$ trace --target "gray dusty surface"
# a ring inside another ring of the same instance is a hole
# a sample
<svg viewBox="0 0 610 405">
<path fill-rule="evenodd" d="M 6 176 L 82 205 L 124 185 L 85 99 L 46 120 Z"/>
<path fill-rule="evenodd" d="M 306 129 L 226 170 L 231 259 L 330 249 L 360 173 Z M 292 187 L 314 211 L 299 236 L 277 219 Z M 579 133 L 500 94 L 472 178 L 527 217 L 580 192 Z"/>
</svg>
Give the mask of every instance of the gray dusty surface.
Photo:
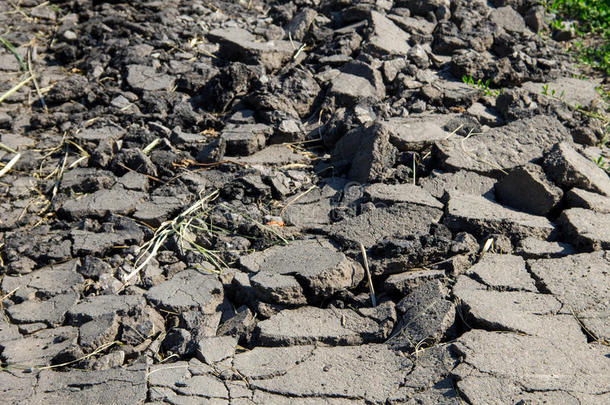
<svg viewBox="0 0 610 405">
<path fill-rule="evenodd" d="M 1 404 L 429 405 L 444 404 L 610 404 L 610 191 L 607 104 L 595 87 L 608 90 L 608 78 L 590 77 L 570 62 L 566 33 L 548 25 L 552 18 L 535 0 L 341 0 L 243 1 L 171 0 L 165 1 L 25 0 L 0 2 L 0 364 Z"/>
</svg>

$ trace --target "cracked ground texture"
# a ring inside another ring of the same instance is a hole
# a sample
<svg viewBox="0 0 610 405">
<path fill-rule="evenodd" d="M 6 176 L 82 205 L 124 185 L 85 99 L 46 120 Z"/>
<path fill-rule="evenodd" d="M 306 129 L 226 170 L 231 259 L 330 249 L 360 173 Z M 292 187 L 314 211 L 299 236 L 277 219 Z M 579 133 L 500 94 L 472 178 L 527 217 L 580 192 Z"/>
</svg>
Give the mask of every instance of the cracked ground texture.
<svg viewBox="0 0 610 405">
<path fill-rule="evenodd" d="M 536 0 L 245 0 L 233 1 L 183 0 L 13 0 L 0 2 L 0 395 L 1 404 L 209 404 L 220 405 L 610 404 L 610 190 L 608 136 L 608 78 L 581 71 L 564 51 L 568 34 L 548 25 L 551 17 Z"/>
</svg>

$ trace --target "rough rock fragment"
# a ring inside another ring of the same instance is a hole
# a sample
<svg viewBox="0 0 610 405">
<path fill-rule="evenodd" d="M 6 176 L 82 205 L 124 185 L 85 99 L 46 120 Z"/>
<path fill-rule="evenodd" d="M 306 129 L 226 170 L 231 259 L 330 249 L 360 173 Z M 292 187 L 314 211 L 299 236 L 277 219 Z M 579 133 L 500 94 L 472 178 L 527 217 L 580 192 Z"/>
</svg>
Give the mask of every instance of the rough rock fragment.
<svg viewBox="0 0 610 405">
<path fill-rule="evenodd" d="M 331 81 L 330 96 L 334 97 L 339 105 L 351 106 L 359 103 L 380 101 L 385 95 L 385 88 L 381 74 L 376 67 L 360 61 L 352 61 L 343 66 L 340 74 L 334 77 Z"/>
<path fill-rule="evenodd" d="M 256 348 L 250 351 L 235 355 L 234 368 L 247 379 L 252 388 L 290 397 L 315 397 L 323 400 L 327 398 L 364 398 L 375 404 L 382 404 L 404 381 L 406 372 L 412 364 L 410 360 L 397 354 L 385 345 L 375 344 L 357 346 L 322 347 L 304 346 L 297 346 L 282 348 Z"/>
<path fill-rule="evenodd" d="M 198 310 L 191 310 L 180 313 L 180 326 L 190 331 L 195 339 L 201 339 L 212 336 L 216 336 L 218 328 L 222 315 L 221 311 L 211 314 L 202 313 Z"/>
<path fill-rule="evenodd" d="M 165 352 L 175 354 L 181 357 L 184 357 L 192 355 L 195 349 L 193 339 L 191 334 L 188 330 L 181 328 L 173 328 L 167 332 L 161 344 L 162 348 Z"/>
<path fill-rule="evenodd" d="M 443 7 L 448 8 L 450 4 L 450 0 L 399 0 L 395 3 L 401 7 L 407 7 L 413 14 L 417 15 L 426 16 L 429 12 L 433 12 L 437 9 Z"/>
<path fill-rule="evenodd" d="M 577 188 L 572 188 L 566 195 L 567 203 L 569 207 L 579 208 L 583 208 L 598 212 L 607 214 L 610 213 L 610 197 L 603 196 L 599 194 Z"/>
<path fill-rule="evenodd" d="M 424 341 L 429 345 L 434 345 L 443 339 L 452 337 L 455 332 L 455 305 L 446 299 L 448 292 L 439 280 L 430 280 L 416 287 L 404 298 L 397 305 L 397 311 L 402 314 L 393 333 L 386 343 L 395 349 L 403 349 L 412 350 Z"/>
<path fill-rule="evenodd" d="M 442 261 L 452 252 L 467 251 L 471 249 L 463 250 L 463 242 L 452 243 L 452 236 L 450 230 L 444 226 L 439 224 L 431 224 L 429 228 L 428 232 L 414 232 L 404 235 L 396 235 L 384 238 L 374 246 L 371 253 L 376 257 L 380 258 L 380 261 L 375 260 L 371 267 L 374 274 L 388 274 L 399 273 L 418 268 L 418 266 L 424 266 Z"/>
<path fill-rule="evenodd" d="M 309 158 L 295 152 L 287 146 L 283 145 L 271 145 L 249 156 L 238 157 L 235 160 L 241 163 L 252 165 L 277 166 L 291 164 L 304 164 L 308 162 Z"/>
<path fill-rule="evenodd" d="M 333 345 L 353 345 L 374 342 L 380 342 L 388 336 L 395 320 L 395 314 L 392 304 L 387 318 L 379 322 L 350 309 L 338 309 L 334 308 L 324 309 L 308 306 L 293 310 L 284 310 L 268 319 L 257 324 L 257 331 L 260 344 L 267 346 L 280 346 L 303 345 L 318 343 Z M 375 310 L 380 310 L 379 306 Z"/>
<path fill-rule="evenodd" d="M 225 154 L 226 150 L 226 140 L 218 136 L 201 148 L 201 150 L 197 153 L 196 158 L 197 161 L 203 163 L 209 163 L 218 162 L 222 160 Z"/>
<path fill-rule="evenodd" d="M 303 141 L 305 136 L 304 132 L 302 128 L 296 120 L 292 119 L 288 119 L 280 122 L 277 128 L 277 133 L 272 137 L 271 142 L 274 143 L 287 143 L 298 142 Z"/>
<path fill-rule="evenodd" d="M 141 314 L 136 312 L 129 317 L 123 317 L 120 319 L 121 329 L 120 339 L 122 343 L 136 347 L 142 344 L 146 345 L 147 340 L 156 336 L 165 331 L 165 321 L 160 314 L 150 307 L 146 306 L 143 310 Z"/>
<path fill-rule="evenodd" d="M 546 176 L 542 169 L 538 166 L 533 164 L 528 164 L 513 169 L 495 185 L 495 194 L 498 201 L 525 212 L 535 215 L 547 215 L 552 209 L 556 207 L 563 195 L 563 191 L 552 183 Z"/>
<path fill-rule="evenodd" d="M 595 88 L 601 84 L 598 80 L 586 80 L 569 77 L 562 77 L 550 82 L 527 82 L 522 84 L 522 88 L 534 94 L 539 94 L 543 91 L 549 95 L 554 95 L 561 98 L 566 104 L 574 106 L 580 106 L 586 108 L 601 98 L 600 95 Z"/>
<path fill-rule="evenodd" d="M 68 171 L 62 176 L 60 189 L 63 191 L 71 191 L 79 193 L 89 193 L 103 189 L 111 188 L 116 182 L 116 178 L 113 173 L 107 170 L 102 170 L 94 168 L 83 168 L 77 167 Z"/>
<path fill-rule="evenodd" d="M 220 28 L 213 30 L 208 33 L 208 37 L 213 41 L 219 43 L 220 47 L 218 53 L 221 58 L 236 61 L 240 61 L 249 64 L 262 64 L 269 70 L 277 69 L 283 66 L 292 56 L 295 51 L 300 47 L 300 43 L 296 42 L 292 45 L 290 41 L 277 40 L 262 42 L 258 42 L 255 36 L 243 29 L 235 27 L 230 28 Z"/>
<path fill-rule="evenodd" d="M 391 55 L 406 55 L 410 49 L 409 41 L 410 35 L 395 25 L 392 21 L 382 14 L 376 11 L 371 11 L 369 19 L 372 31 L 365 47 L 370 53 L 382 56 Z"/>
<path fill-rule="evenodd" d="M 442 102 L 442 104 L 448 107 L 456 107 L 469 108 L 480 96 L 479 90 L 460 81 L 444 80 L 441 76 L 433 80 L 431 85 L 422 86 L 421 93 L 425 100 L 428 101 L 432 104 L 438 104 Z"/>
<path fill-rule="evenodd" d="M 474 102 L 466 112 L 475 118 L 482 124 L 494 127 L 502 125 L 504 122 L 495 109 L 491 107 L 486 106 L 478 102 Z"/>
<path fill-rule="evenodd" d="M 78 260 L 73 260 L 61 264 L 42 267 L 26 275 L 18 277 L 8 276 L 4 276 L 0 285 L 0 290 L 3 296 L 12 292 L 11 297 L 16 297 L 21 300 L 27 300 L 35 296 L 42 298 L 49 298 L 58 295 L 73 292 L 80 292 L 83 288 L 84 278 L 74 270 L 78 264 Z"/>
<path fill-rule="evenodd" d="M 245 305 L 237 309 L 235 315 L 224 322 L 219 327 L 217 333 L 218 336 L 229 336 L 237 338 L 239 342 L 244 342 L 249 338 L 252 331 L 255 328 L 256 322 L 255 316 L 249 308 Z"/>
<path fill-rule="evenodd" d="M 454 191 L 458 191 L 462 193 L 474 195 L 480 195 L 489 198 L 494 198 L 494 187 L 496 180 L 490 177 L 483 176 L 471 171 L 462 170 L 455 173 L 448 173 L 440 172 L 435 170 L 428 176 L 421 179 L 420 182 L 421 187 L 430 192 L 436 198 L 442 198 L 445 194 Z"/>
<path fill-rule="evenodd" d="M 387 15 L 393 21 L 401 28 L 411 35 L 411 42 L 418 44 L 432 43 L 433 38 L 433 34 L 436 24 L 436 22 L 429 21 L 424 18 L 416 17 L 411 17 L 406 15 L 397 15 L 399 13 Z"/>
<path fill-rule="evenodd" d="M 46 300 L 41 301 L 35 300 L 29 300 L 19 304 L 13 305 L 6 310 L 12 321 L 16 323 L 28 323 L 43 322 L 50 326 L 54 326 L 62 324 L 64 320 L 66 312 L 78 301 L 78 294 L 74 292 L 56 295 Z"/>
<path fill-rule="evenodd" d="M 495 26 L 511 33 L 525 33 L 529 31 L 522 16 L 510 6 L 506 6 L 497 8 L 492 10 L 489 16 L 491 23 L 495 25 Z"/>
<path fill-rule="evenodd" d="M 43 370 L 38 377 L 38 384 L 30 403 L 66 403 L 82 405 L 97 403 L 111 403 L 119 405 L 128 405 L 145 402 L 147 395 L 147 374 L 146 366 L 142 364 L 137 364 L 126 368 L 114 368 L 109 370 L 91 371 L 74 370 L 66 372 L 60 372 L 49 370 Z"/>
<path fill-rule="evenodd" d="M 306 303 L 307 299 L 301 285 L 293 276 L 289 275 L 275 274 L 266 272 L 262 272 L 253 276 L 250 280 L 256 296 L 263 301 L 276 303 L 297 305 Z"/>
<path fill-rule="evenodd" d="M 554 146 L 550 153 L 544 158 L 544 167 L 547 174 L 559 185 L 567 188 L 576 187 L 610 196 L 610 177 L 599 167 L 593 162 L 577 152 L 568 142 L 561 142 Z"/>
<path fill-rule="evenodd" d="M 316 187 L 290 205 L 287 205 L 282 216 L 286 224 L 293 225 L 307 229 L 318 229 L 323 225 L 328 225 L 331 220 L 331 210 L 336 204 L 337 196 L 341 193 L 347 182 L 345 179 L 330 179 L 322 186 Z"/>
<path fill-rule="evenodd" d="M 154 67 L 142 65 L 130 65 L 126 68 L 128 69 L 127 78 L 127 82 L 133 89 L 141 91 L 154 91 L 161 90 L 168 91 L 174 86 L 174 77 L 163 73 L 157 72 Z"/>
<path fill-rule="evenodd" d="M 305 8 L 297 14 L 296 14 L 286 27 L 286 31 L 290 34 L 290 38 L 297 41 L 302 41 L 305 37 L 311 25 L 318 14 L 314 9 L 309 8 Z"/>
<path fill-rule="evenodd" d="M 507 403 L 531 402 L 536 403 L 603 403 L 607 401 L 607 376 L 610 372 L 610 361 L 603 346 L 592 344 L 568 344 L 564 341 L 550 340 L 546 337 L 526 336 L 509 333 L 502 333 L 474 330 L 462 335 L 451 348 L 464 359 L 451 373 L 458 381 L 456 386 L 470 403 L 492 403 L 500 398 Z"/>
<path fill-rule="evenodd" d="M 418 151 L 439 141 L 446 139 L 449 133 L 442 129 L 453 116 L 451 115 L 429 114 L 431 115 L 414 116 L 405 118 L 399 117 L 392 117 L 385 121 L 382 121 L 381 125 L 386 128 L 390 135 L 390 142 L 401 151 Z"/>
<path fill-rule="evenodd" d="M 206 137 L 202 136 L 202 134 L 197 134 L 183 131 L 181 127 L 175 127 L 171 132 L 170 139 L 169 139 L 172 144 L 180 147 L 190 151 L 195 151 L 200 148 L 202 143 L 206 142 Z"/>
<path fill-rule="evenodd" d="M 460 300 L 465 320 L 470 327 L 496 331 L 509 331 L 555 339 L 563 339 L 576 343 L 586 343 L 586 338 L 581 331 L 580 326 L 571 314 L 562 311 L 562 304 L 551 295 L 527 291 L 505 291 L 489 290 L 487 286 L 477 282 L 466 276 L 460 276 L 453 290 L 454 296 Z M 512 282 L 518 284 L 518 280 Z"/>
<path fill-rule="evenodd" d="M 224 141 L 226 145 L 226 155 L 231 156 L 248 156 L 262 149 L 265 145 L 267 136 L 268 136 L 273 132 L 272 128 L 262 124 L 246 124 L 246 125 L 226 127 L 221 134 L 221 137 Z"/>
<path fill-rule="evenodd" d="M 70 309 L 67 315 L 71 324 L 77 325 L 81 325 L 86 322 L 104 317 L 112 316 L 116 314 L 120 316 L 134 315 L 138 315 L 142 313 L 144 306 L 144 301 L 142 297 L 131 295 L 123 295 L 119 296 L 109 295 L 102 295 L 98 296 L 89 296 Z"/>
<path fill-rule="evenodd" d="M 465 76 L 466 78 L 475 77 L 473 78 L 491 77 L 493 80 L 492 85 L 496 84 L 499 79 L 501 80 L 498 74 L 496 64 L 496 58 L 490 52 L 478 50 L 469 49 L 467 50 L 459 50 L 455 52 L 451 60 L 450 71 L 456 78 L 461 78 Z M 483 85 L 482 82 L 476 82 L 480 85 Z"/>
<path fill-rule="evenodd" d="M 398 74 L 403 69 L 408 65 L 404 57 L 400 57 L 398 58 L 392 59 L 384 61 L 382 65 L 382 71 L 386 82 L 390 83 L 394 81 Z"/>
<path fill-rule="evenodd" d="M 261 299 L 277 303 L 296 304 L 306 303 L 303 288 L 307 288 L 313 299 L 319 299 L 327 297 L 340 290 L 354 287 L 363 279 L 364 271 L 360 264 L 348 258 L 328 242 L 315 240 L 294 241 L 286 246 L 277 246 L 262 252 L 257 252 L 241 258 L 241 264 L 250 263 L 247 269 L 258 273 L 250 278 L 254 290 Z"/>
<path fill-rule="evenodd" d="M 529 236 L 537 237 L 541 239 L 547 239 L 555 233 L 555 227 L 549 220 L 544 217 L 523 213 L 506 207 L 482 197 L 455 192 L 450 194 L 445 222 L 448 227 L 457 231 L 464 231 L 483 236 L 490 234 L 497 233 L 516 238 L 523 238 Z"/>
<path fill-rule="evenodd" d="M 109 343 L 115 340 L 119 330 L 119 325 L 116 314 L 112 313 L 91 320 L 83 324 L 79 328 L 79 344 L 86 352 L 90 352 L 105 344 Z"/>
<path fill-rule="evenodd" d="M 111 352 L 96 359 L 91 363 L 91 370 L 105 370 L 112 369 L 120 367 L 124 364 L 125 360 L 125 352 L 121 350 L 117 351 Z"/>
<path fill-rule="evenodd" d="M 80 74 L 73 74 L 66 77 L 64 75 L 61 80 L 53 86 L 47 95 L 45 95 L 45 99 L 52 104 L 59 104 L 67 102 L 71 100 L 81 100 L 87 93 L 91 91 L 91 86 L 87 78 Z"/>
<path fill-rule="evenodd" d="M 121 128 L 116 126 L 110 125 L 94 128 L 87 128 L 82 130 L 75 133 L 74 137 L 82 141 L 93 141 L 97 142 L 104 141 L 110 141 L 118 139 L 126 132 Z"/>
<path fill-rule="evenodd" d="M 580 208 L 572 208 L 563 211 L 558 220 L 559 225 L 560 224 L 565 235 L 578 247 L 591 250 L 610 249 L 610 217 L 610 213 L 602 213 Z"/>
<path fill-rule="evenodd" d="M 397 293 L 408 294 L 416 287 L 430 280 L 437 279 L 441 280 L 444 279 L 445 275 L 444 271 L 438 270 L 415 270 L 391 275 L 385 280 L 383 289 L 389 293 Z"/>
<path fill-rule="evenodd" d="M 122 150 L 114 156 L 110 162 L 110 166 L 114 173 L 121 176 L 131 171 L 134 171 L 140 174 L 157 177 L 157 169 L 151 158 L 140 149 L 138 148 L 127 148 Z"/>
<path fill-rule="evenodd" d="M 443 213 L 440 209 L 431 207 L 407 204 L 395 204 L 391 207 L 374 209 L 363 213 L 355 217 L 346 219 L 335 223 L 325 228 L 325 232 L 345 246 L 357 248 L 361 242 L 367 249 L 373 246 L 385 237 L 398 236 L 403 237 L 409 235 L 428 234 L 430 225 L 439 221 Z"/>
<path fill-rule="evenodd" d="M 103 217 L 109 213 L 125 215 L 133 212 L 142 201 L 147 198 L 147 194 L 145 193 L 119 188 L 114 188 L 110 190 L 100 190 L 77 199 L 72 199 L 66 200 L 60 209 L 60 212 L 73 219 L 78 219 L 89 216 L 99 217 Z"/>
<path fill-rule="evenodd" d="M 530 270 L 535 278 L 542 284 L 544 289 L 552 294 L 564 305 L 564 309 L 579 319 L 587 329 L 597 338 L 610 342 L 610 315 L 608 311 L 608 297 L 610 297 L 610 289 L 608 281 L 608 273 L 610 269 L 610 259 L 607 252 L 593 252 L 567 256 L 562 258 L 537 260 L 528 262 Z"/>
<path fill-rule="evenodd" d="M 543 151 L 558 142 L 570 140 L 570 135 L 560 122 L 554 117 L 543 115 L 539 115 L 534 117 L 518 120 L 504 126 L 492 129 L 481 135 L 473 135 L 467 138 L 455 136 L 441 142 L 436 143 L 437 152 L 445 165 L 453 170 L 465 169 L 484 174 L 496 174 L 502 170 L 506 171 L 518 166 L 534 161 L 543 157 Z"/>
<path fill-rule="evenodd" d="M 443 209 L 443 204 L 437 200 L 424 189 L 415 185 L 408 183 L 392 185 L 381 183 L 377 183 L 366 187 L 365 190 L 365 194 L 374 201 L 380 201 L 390 203 L 405 203 Z"/>
<path fill-rule="evenodd" d="M 199 360 L 209 365 L 212 365 L 231 357 L 234 355 L 237 343 L 237 339 L 231 336 L 215 336 L 201 339 L 197 343 L 196 353 Z"/>
<path fill-rule="evenodd" d="M 519 241 L 517 251 L 515 252 L 526 258 L 531 259 L 549 258 L 566 256 L 577 253 L 576 249 L 572 245 L 562 242 L 551 242 L 540 240 L 532 237 L 528 237 Z"/>
<path fill-rule="evenodd" d="M 112 247 L 131 244 L 138 244 L 144 239 L 144 234 L 134 222 L 126 219 L 122 223 L 114 224 L 106 228 L 107 232 L 101 232 L 99 233 L 76 229 L 71 230 L 70 235 L 72 239 L 72 251 L 74 256 L 98 254 L 102 254 Z"/>
<path fill-rule="evenodd" d="M 428 67 L 430 63 L 428 55 L 425 48 L 418 44 L 414 45 L 409 51 L 407 55 L 410 61 L 415 64 L 418 68 L 424 69 Z"/>
<path fill-rule="evenodd" d="M 540 5 L 531 7 L 525 15 L 524 20 L 528 26 L 533 32 L 537 33 L 548 26 L 546 19 L 546 11 L 544 6 Z"/>
<path fill-rule="evenodd" d="M 64 326 L 52 329 L 46 329 L 24 337 L 4 342 L 0 342 L 0 358 L 5 363 L 10 364 L 33 365 L 39 366 L 44 365 L 48 365 L 53 358 L 59 353 L 75 344 L 78 337 L 78 329 L 70 326 Z"/>
<path fill-rule="evenodd" d="M 73 264 L 71 253 L 71 242 L 66 231 L 58 229 L 52 230 L 48 227 L 39 227 L 36 232 L 25 232 L 21 230 L 17 230 L 5 233 L 3 252 L 7 257 L 13 257 L 15 261 L 22 257 L 26 257 L 39 265 L 51 262 L 65 262 Z M 32 268 L 32 264 L 26 264 L 26 267 Z"/>
<path fill-rule="evenodd" d="M 491 253 L 486 253 L 479 261 L 468 270 L 466 274 L 470 276 L 489 287 L 495 290 L 517 290 L 535 292 L 537 291 L 534 281 L 527 272 L 525 262 L 521 257 L 512 255 Z"/>
<path fill-rule="evenodd" d="M 152 196 L 151 200 L 137 205 L 137 208 L 133 215 L 134 219 L 141 221 L 157 228 L 173 214 L 186 204 L 186 198 L 174 196 Z"/>
<path fill-rule="evenodd" d="M 307 118 L 311 113 L 312 107 L 317 99 L 321 89 L 312 73 L 307 69 L 295 67 L 282 75 L 278 78 L 273 78 L 260 88 L 245 97 L 245 100 L 254 111 L 266 121 L 273 122 L 276 127 L 286 118 Z M 278 143 L 282 142 L 282 136 L 279 132 L 272 139 L 273 143 Z M 293 126 L 297 123 L 293 120 Z"/>
<path fill-rule="evenodd" d="M 162 309 L 179 313 L 185 311 L 196 309 L 206 314 L 212 314 L 216 312 L 218 306 L 223 302 L 223 291 L 222 284 L 215 275 L 207 274 L 191 269 L 187 269 L 178 273 L 168 280 L 150 289 L 145 295 L 148 301 L 157 307 Z"/>
<path fill-rule="evenodd" d="M 365 129 L 357 128 L 349 132 L 338 141 L 333 150 L 332 155 L 332 160 L 342 164 L 348 164 L 350 169 L 348 175 L 349 179 L 363 183 L 377 181 L 383 179 L 385 172 L 393 166 L 396 155 L 396 148 L 389 143 L 389 133 L 381 126 L 374 124 Z"/>
</svg>

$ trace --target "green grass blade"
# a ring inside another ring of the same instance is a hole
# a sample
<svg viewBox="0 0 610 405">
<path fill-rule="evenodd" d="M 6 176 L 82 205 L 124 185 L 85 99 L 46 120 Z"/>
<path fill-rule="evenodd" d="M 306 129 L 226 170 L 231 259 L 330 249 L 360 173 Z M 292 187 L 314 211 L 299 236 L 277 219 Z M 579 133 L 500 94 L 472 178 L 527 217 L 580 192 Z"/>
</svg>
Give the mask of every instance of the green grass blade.
<svg viewBox="0 0 610 405">
<path fill-rule="evenodd" d="M 1 36 L 0 37 L 0 43 L 1 43 L 14 55 L 17 60 L 22 71 L 26 72 L 27 68 L 23 60 L 13 45 L 7 40 Z"/>
</svg>

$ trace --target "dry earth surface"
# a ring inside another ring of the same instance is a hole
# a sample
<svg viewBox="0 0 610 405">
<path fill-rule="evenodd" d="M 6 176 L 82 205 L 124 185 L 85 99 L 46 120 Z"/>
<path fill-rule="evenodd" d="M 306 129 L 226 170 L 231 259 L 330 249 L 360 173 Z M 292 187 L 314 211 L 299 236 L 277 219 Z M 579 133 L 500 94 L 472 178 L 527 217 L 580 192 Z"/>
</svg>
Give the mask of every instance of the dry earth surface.
<svg viewBox="0 0 610 405">
<path fill-rule="evenodd" d="M 2 404 L 328 404 L 609 404 L 610 396 L 610 177 L 595 161 L 608 162 L 603 130 L 606 104 L 595 89 L 608 78 L 583 78 L 564 52 L 564 44 L 544 34 L 549 18 L 535 0 L 348 0 L 237 1 L 9 0 L 0 2 L 3 46 L 0 50 L 0 394 Z M 373 304 L 363 252 L 375 292 Z M 475 85 L 489 80 L 490 89 Z"/>
</svg>

